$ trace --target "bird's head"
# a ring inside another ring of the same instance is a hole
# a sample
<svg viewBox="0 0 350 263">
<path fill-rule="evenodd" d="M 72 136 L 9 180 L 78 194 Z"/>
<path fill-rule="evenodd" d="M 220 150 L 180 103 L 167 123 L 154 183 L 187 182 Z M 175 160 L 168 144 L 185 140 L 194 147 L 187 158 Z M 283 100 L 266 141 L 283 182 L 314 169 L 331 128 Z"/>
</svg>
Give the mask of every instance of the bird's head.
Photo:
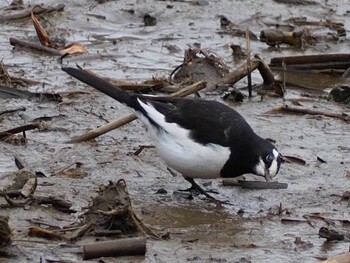
<svg viewBox="0 0 350 263">
<path fill-rule="evenodd" d="M 257 159 L 257 161 L 254 167 L 253 168 L 254 173 L 259 176 L 263 176 L 267 182 L 270 182 L 273 177 L 276 176 L 279 171 L 281 163 L 281 156 L 277 150 L 272 145 L 260 153 Z"/>
</svg>

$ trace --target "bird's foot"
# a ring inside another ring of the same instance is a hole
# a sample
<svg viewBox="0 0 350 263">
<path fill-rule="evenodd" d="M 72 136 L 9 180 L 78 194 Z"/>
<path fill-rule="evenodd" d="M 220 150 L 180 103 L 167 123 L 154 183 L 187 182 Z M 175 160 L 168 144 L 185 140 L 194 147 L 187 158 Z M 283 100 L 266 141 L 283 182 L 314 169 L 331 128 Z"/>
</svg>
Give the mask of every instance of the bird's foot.
<svg viewBox="0 0 350 263">
<path fill-rule="evenodd" d="M 215 198 L 211 195 L 208 193 L 210 192 L 205 190 L 195 182 L 193 178 L 189 177 L 184 177 L 187 181 L 191 183 L 191 187 L 187 189 L 181 190 L 179 191 L 195 191 L 205 196 L 211 201 L 215 203 L 222 204 L 231 204 L 227 201 L 222 201 Z M 219 194 L 218 193 L 217 191 L 211 191 L 211 193 Z"/>
<path fill-rule="evenodd" d="M 186 189 L 180 189 L 177 191 L 186 192 L 193 192 L 202 193 L 201 190 L 205 191 L 206 193 L 219 194 L 219 192 L 215 190 L 205 190 L 197 184 L 197 186 L 191 185 L 192 186 Z M 199 188 L 202 190 L 197 189 Z"/>
</svg>

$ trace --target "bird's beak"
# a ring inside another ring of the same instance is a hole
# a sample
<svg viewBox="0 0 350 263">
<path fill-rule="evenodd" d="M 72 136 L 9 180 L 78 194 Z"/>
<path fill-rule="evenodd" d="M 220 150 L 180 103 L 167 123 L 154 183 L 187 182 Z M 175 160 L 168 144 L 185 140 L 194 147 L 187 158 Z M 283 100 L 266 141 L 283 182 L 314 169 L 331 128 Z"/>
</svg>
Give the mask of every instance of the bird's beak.
<svg viewBox="0 0 350 263">
<path fill-rule="evenodd" d="M 272 177 L 268 169 L 265 169 L 265 177 L 264 175 L 266 182 L 269 182 L 267 183 L 271 182 Z"/>
</svg>

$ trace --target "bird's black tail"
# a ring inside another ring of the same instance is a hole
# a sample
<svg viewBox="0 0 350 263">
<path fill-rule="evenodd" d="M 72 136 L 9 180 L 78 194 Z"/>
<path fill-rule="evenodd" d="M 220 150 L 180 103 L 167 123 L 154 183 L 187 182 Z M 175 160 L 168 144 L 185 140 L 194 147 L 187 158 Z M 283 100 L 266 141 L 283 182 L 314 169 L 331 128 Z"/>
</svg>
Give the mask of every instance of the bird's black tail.
<svg viewBox="0 0 350 263">
<path fill-rule="evenodd" d="M 132 97 L 125 91 L 105 80 L 92 73 L 89 72 L 81 68 L 66 67 L 62 67 L 62 70 L 66 72 L 66 73 L 83 82 L 102 92 L 118 101 L 127 105 L 133 108 L 135 107 L 135 99 Z"/>
</svg>

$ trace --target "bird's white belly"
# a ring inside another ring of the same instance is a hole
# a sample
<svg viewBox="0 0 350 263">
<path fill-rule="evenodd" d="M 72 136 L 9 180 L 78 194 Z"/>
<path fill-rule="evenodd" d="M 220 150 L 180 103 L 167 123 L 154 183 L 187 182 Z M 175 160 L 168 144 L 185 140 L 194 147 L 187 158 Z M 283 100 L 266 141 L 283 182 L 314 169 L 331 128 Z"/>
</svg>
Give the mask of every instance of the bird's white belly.
<svg viewBox="0 0 350 263">
<path fill-rule="evenodd" d="M 157 138 L 153 138 L 156 143 L 156 147 L 160 156 L 167 164 L 167 165 L 180 173 L 184 176 L 195 178 L 204 178 L 204 179 L 220 177 L 220 172 L 229 157 L 230 151 L 228 147 L 223 147 L 218 145 L 212 144 L 203 145 L 195 142 L 189 138 L 186 139 L 173 137 L 173 136 L 164 132 L 159 132 Z"/>
</svg>

